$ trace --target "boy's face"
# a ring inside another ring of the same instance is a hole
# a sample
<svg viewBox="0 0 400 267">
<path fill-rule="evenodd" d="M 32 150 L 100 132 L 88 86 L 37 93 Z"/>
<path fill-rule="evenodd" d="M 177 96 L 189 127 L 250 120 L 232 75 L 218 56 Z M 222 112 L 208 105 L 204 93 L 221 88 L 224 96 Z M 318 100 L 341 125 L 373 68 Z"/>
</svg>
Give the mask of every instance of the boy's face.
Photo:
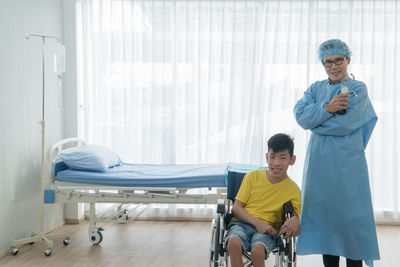
<svg viewBox="0 0 400 267">
<path fill-rule="evenodd" d="M 268 174 L 270 178 L 277 179 L 285 179 L 287 176 L 287 171 L 290 165 L 294 165 L 296 157 L 294 154 L 291 158 L 288 149 L 280 151 L 273 151 L 271 148 L 266 155 L 266 158 L 268 166 Z"/>
</svg>

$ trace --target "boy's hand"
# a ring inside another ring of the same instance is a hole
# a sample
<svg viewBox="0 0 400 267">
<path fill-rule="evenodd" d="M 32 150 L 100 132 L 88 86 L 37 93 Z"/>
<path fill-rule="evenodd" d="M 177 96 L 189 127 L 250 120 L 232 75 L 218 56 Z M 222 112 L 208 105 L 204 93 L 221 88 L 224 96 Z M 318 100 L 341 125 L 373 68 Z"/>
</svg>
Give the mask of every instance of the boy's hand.
<svg viewBox="0 0 400 267">
<path fill-rule="evenodd" d="M 255 225 L 256 228 L 258 233 L 265 234 L 267 234 L 271 236 L 275 236 L 277 235 L 277 231 L 269 224 L 268 224 L 261 220 L 257 218 L 257 221 Z"/>
<path fill-rule="evenodd" d="M 285 238 L 289 238 L 294 237 L 300 234 L 300 222 L 298 217 L 296 216 L 294 216 L 285 221 L 286 222 L 282 225 L 279 235 L 284 234 Z"/>
</svg>

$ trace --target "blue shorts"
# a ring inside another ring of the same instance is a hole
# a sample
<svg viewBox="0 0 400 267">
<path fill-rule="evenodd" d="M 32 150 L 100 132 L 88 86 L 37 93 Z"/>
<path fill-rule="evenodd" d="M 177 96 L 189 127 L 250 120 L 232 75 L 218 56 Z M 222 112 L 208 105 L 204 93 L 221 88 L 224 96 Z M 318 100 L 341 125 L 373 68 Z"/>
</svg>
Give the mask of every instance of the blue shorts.
<svg viewBox="0 0 400 267">
<path fill-rule="evenodd" d="M 229 239 L 233 236 L 237 237 L 240 241 L 242 245 L 243 251 L 250 252 L 256 244 L 262 244 L 268 254 L 270 252 L 274 249 L 279 246 L 282 242 L 280 238 L 271 236 L 267 234 L 262 234 L 258 233 L 256 229 L 253 225 L 237 220 L 233 222 L 229 225 L 227 233 L 224 239 L 225 247 Z"/>
</svg>

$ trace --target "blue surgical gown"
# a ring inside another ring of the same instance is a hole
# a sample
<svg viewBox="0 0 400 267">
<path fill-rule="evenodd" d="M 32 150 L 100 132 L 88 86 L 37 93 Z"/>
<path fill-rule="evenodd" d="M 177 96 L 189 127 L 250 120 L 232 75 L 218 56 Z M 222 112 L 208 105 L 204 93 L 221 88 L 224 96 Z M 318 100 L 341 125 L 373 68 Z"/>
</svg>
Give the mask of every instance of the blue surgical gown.
<svg viewBox="0 0 400 267">
<path fill-rule="evenodd" d="M 379 252 L 372 206 L 367 164 L 364 151 L 377 121 L 377 116 L 369 99 L 367 89 L 364 83 L 354 80 L 349 80 L 333 85 L 324 80 L 315 82 L 305 91 L 304 95 L 297 103 L 294 108 L 295 118 L 301 127 L 312 132 L 307 149 L 303 173 L 301 226 L 302 232 L 298 238 L 297 251 L 298 255 L 315 254 L 325 254 L 341 256 L 355 260 L 364 260 L 368 266 L 373 266 L 373 260 L 379 260 Z M 328 113 L 325 109 L 325 105 L 340 91 L 342 86 L 347 86 L 350 94 L 347 111 L 344 115 Z"/>
</svg>

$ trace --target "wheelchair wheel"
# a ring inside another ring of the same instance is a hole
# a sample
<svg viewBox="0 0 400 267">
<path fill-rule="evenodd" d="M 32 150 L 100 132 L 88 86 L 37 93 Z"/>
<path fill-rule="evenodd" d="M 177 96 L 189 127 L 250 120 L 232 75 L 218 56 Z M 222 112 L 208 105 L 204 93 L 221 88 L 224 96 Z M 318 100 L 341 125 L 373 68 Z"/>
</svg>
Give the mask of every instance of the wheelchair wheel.
<svg viewBox="0 0 400 267">
<path fill-rule="evenodd" d="M 296 267 L 296 257 L 295 242 L 295 238 L 291 238 L 290 240 L 291 241 L 287 243 L 287 249 L 286 254 L 287 252 L 286 258 L 287 262 L 286 267 Z"/>
<path fill-rule="evenodd" d="M 220 226 L 222 226 L 221 221 L 221 215 L 217 213 L 217 218 L 213 220 L 212 227 L 212 231 L 210 249 L 210 262 L 209 266 L 214 267 L 227 266 L 227 254 L 223 252 L 223 241 L 224 229 Z M 224 256 L 224 258 L 221 257 Z"/>
<path fill-rule="evenodd" d="M 213 219 L 212 224 L 212 229 L 210 241 L 210 250 L 209 263 L 209 267 L 213 267 L 214 257 L 214 251 L 215 235 L 216 230 L 215 219 Z"/>
<path fill-rule="evenodd" d="M 274 267 L 296 267 L 296 257 L 295 238 L 290 238 L 289 240 L 285 239 L 284 241 L 283 239 L 284 244 L 283 246 L 278 248 L 277 250 L 272 252 L 275 254 L 275 262 Z"/>
<path fill-rule="evenodd" d="M 212 224 L 212 228 L 211 226 L 212 232 L 211 230 L 210 249 L 210 267 L 215 267 L 215 257 L 218 257 L 218 250 L 215 250 L 215 243 L 217 239 L 216 238 L 217 228 L 216 224 L 217 220 L 215 219 L 213 219 Z"/>
<path fill-rule="evenodd" d="M 291 249 L 291 253 L 292 267 L 296 267 L 297 266 L 296 261 L 297 263 L 296 254 L 296 238 L 292 238 L 292 240 L 291 245 L 292 243 Z"/>
<path fill-rule="evenodd" d="M 216 267 L 220 266 L 219 265 L 219 246 L 220 242 L 221 224 L 221 215 L 219 214 L 217 214 L 215 233 L 214 248 L 214 262 L 213 266 Z"/>
</svg>

